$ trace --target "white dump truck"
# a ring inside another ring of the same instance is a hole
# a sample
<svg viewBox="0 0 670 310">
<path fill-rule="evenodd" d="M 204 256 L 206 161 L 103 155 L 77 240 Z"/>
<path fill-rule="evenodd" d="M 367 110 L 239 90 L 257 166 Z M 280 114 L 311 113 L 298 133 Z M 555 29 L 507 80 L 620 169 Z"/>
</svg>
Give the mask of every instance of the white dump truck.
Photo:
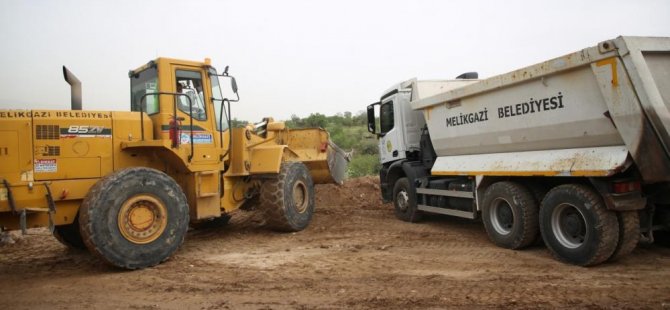
<svg viewBox="0 0 670 310">
<path fill-rule="evenodd" d="M 424 213 L 434 213 L 481 220 L 491 241 L 502 248 L 521 249 L 539 241 L 540 236 L 555 258 L 568 263 L 587 266 L 619 258 L 633 251 L 639 242 L 653 242 L 653 231 L 670 228 L 670 38 L 634 37 L 619 37 L 583 50 L 504 74 L 479 80 L 476 73 L 466 73 L 453 80 L 408 80 L 392 87 L 382 95 L 380 101 L 368 106 L 368 130 L 378 136 L 382 168 L 380 173 L 381 193 L 385 201 L 393 201 L 397 218 L 410 222 L 419 221 Z"/>
</svg>

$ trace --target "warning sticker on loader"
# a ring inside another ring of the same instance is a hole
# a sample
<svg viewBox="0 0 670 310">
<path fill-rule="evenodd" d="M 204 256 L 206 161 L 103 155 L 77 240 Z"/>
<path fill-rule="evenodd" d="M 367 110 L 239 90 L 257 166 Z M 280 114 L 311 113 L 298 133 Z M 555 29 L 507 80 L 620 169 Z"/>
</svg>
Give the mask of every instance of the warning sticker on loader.
<svg viewBox="0 0 670 310">
<path fill-rule="evenodd" d="M 57 163 L 56 159 L 36 159 L 34 163 L 34 169 L 35 173 L 53 173 L 57 172 Z"/>
<path fill-rule="evenodd" d="M 193 144 L 212 144 L 213 142 L 212 135 L 208 133 L 193 133 Z M 181 133 L 180 140 L 181 144 L 189 144 L 191 140 L 190 139 L 190 133 Z"/>
</svg>

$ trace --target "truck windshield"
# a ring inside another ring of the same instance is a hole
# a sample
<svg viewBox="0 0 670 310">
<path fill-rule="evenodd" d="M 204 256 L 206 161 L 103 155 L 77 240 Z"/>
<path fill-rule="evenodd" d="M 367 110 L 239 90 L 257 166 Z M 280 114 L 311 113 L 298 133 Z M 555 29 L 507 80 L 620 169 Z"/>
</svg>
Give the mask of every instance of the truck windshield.
<svg viewBox="0 0 670 310">
<path fill-rule="evenodd" d="M 380 134 L 384 134 L 394 128 L 394 124 L 393 101 L 389 101 L 382 104 L 380 108 Z"/>
<path fill-rule="evenodd" d="M 131 99 L 131 111 L 140 111 L 140 100 L 142 96 L 148 93 L 153 93 L 158 91 L 158 85 L 157 70 L 155 67 L 151 67 L 135 74 L 130 77 Z M 152 96 L 145 97 L 143 111 L 150 115 L 159 112 L 158 98 L 156 95 Z"/>
<path fill-rule="evenodd" d="M 223 96 L 222 95 L 222 91 L 216 71 L 214 68 L 210 68 L 209 71 L 211 79 L 212 95 L 215 100 L 213 100 L 216 122 L 216 127 L 218 131 L 224 131 L 228 129 L 228 121 L 225 113 L 221 113 Z"/>
</svg>

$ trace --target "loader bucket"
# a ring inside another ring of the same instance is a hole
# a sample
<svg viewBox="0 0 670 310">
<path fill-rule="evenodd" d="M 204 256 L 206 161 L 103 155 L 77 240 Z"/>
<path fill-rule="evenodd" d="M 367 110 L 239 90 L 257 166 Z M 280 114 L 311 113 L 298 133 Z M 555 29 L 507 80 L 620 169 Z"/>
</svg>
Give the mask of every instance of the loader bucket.
<svg viewBox="0 0 670 310">
<path fill-rule="evenodd" d="M 346 176 L 347 164 L 349 160 L 349 155 L 331 141 L 328 132 L 323 129 L 317 128 L 310 128 L 306 129 L 290 129 L 288 136 L 288 147 L 299 156 L 297 160 L 303 162 L 309 169 L 313 180 L 315 184 L 333 183 L 342 184 Z"/>
</svg>

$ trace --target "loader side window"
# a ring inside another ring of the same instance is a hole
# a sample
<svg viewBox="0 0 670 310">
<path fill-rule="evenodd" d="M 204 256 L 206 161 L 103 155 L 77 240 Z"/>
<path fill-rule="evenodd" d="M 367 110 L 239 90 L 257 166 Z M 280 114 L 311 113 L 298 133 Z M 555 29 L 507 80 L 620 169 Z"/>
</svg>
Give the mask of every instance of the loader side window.
<svg viewBox="0 0 670 310">
<path fill-rule="evenodd" d="M 140 111 L 140 101 L 145 94 L 158 92 L 158 83 L 157 70 L 155 67 L 151 67 L 130 77 L 131 85 L 131 111 Z M 158 95 L 148 95 L 143 100 L 143 111 L 150 115 L 160 112 L 159 111 Z"/>
<path fill-rule="evenodd" d="M 186 114 L 192 113 L 192 117 L 197 120 L 203 121 L 207 119 L 206 111 L 204 103 L 204 94 L 202 77 L 200 72 L 181 70 L 176 70 L 176 92 L 184 94 L 187 96 L 176 96 L 175 100 L 178 109 Z M 190 103 L 189 101 L 186 97 L 190 98 Z"/>
<path fill-rule="evenodd" d="M 394 125 L 394 120 L 393 101 L 389 101 L 382 104 L 380 108 L 380 134 L 384 134 L 393 129 Z"/>
</svg>

